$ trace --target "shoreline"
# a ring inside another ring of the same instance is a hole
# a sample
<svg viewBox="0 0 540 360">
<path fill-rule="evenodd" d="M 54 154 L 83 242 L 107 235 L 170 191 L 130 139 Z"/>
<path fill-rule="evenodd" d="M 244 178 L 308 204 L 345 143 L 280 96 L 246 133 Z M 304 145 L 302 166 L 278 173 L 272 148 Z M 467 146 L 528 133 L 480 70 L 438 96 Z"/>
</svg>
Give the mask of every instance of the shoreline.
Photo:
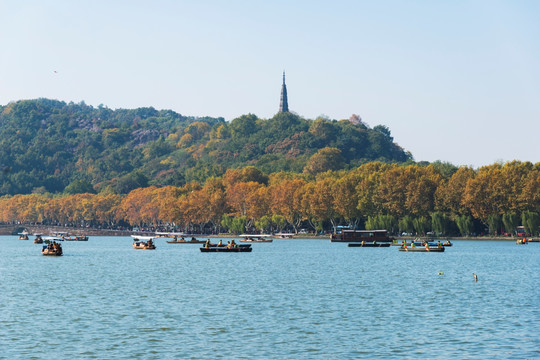
<svg viewBox="0 0 540 360">
<path fill-rule="evenodd" d="M 25 228 L 31 235 L 36 233 L 45 234 L 49 234 L 57 232 L 66 232 L 72 235 L 100 236 L 119 237 L 128 237 L 132 235 L 149 236 L 153 235 L 153 232 L 136 232 L 128 230 L 116 230 L 106 229 L 84 228 L 57 226 L 31 225 L 6 225 L 0 225 L 0 235 L 17 235 L 12 233 L 21 228 Z M 463 240 L 494 241 L 510 241 L 514 242 L 522 237 L 491 236 L 463 237 L 435 237 L 421 236 L 417 237 L 407 236 L 405 237 L 396 237 L 393 239 L 400 243 L 402 240 L 409 241 L 415 239 L 425 239 L 458 241 Z M 206 238 L 236 238 L 239 236 L 232 234 L 186 234 L 185 237 Z M 299 234 L 288 240 L 301 239 L 329 239 L 330 234 L 321 235 L 307 234 Z M 540 237 L 526 237 L 531 242 L 540 242 Z"/>
</svg>

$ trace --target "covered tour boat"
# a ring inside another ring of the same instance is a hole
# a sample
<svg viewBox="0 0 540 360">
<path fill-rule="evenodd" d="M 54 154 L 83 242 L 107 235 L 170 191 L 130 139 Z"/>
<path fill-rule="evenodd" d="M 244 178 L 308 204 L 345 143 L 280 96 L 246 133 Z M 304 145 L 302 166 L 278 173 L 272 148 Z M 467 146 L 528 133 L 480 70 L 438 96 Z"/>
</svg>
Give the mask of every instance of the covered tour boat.
<svg viewBox="0 0 540 360">
<path fill-rule="evenodd" d="M 42 244 L 44 241 L 41 235 L 43 234 L 34 234 L 35 236 L 35 238 L 33 242 L 35 244 Z"/>
<path fill-rule="evenodd" d="M 331 235 L 330 240 L 332 242 L 346 242 L 351 243 L 356 242 L 361 243 L 363 240 L 367 243 L 373 243 L 374 241 L 378 243 L 387 243 L 391 244 L 393 239 L 388 236 L 387 230 L 353 230 L 345 229 L 340 232 Z"/>
<path fill-rule="evenodd" d="M 24 231 L 18 234 L 19 235 L 18 239 L 21 240 L 29 240 L 29 236 L 28 238 L 29 233 L 26 231 Z"/>
</svg>

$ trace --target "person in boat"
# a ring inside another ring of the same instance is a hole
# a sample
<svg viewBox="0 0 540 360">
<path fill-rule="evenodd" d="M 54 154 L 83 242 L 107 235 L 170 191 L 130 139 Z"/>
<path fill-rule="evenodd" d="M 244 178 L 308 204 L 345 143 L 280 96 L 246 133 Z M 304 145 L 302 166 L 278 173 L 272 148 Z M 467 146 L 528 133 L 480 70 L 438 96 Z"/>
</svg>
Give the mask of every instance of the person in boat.
<svg viewBox="0 0 540 360">
<path fill-rule="evenodd" d="M 227 249 L 230 249 L 231 247 L 231 243 L 229 240 L 227 244 Z"/>
<path fill-rule="evenodd" d="M 364 246 L 365 246 L 365 240 L 362 240 L 361 245 Z"/>
<path fill-rule="evenodd" d="M 415 248 L 415 243 L 413 240 L 411 243 L 411 248 Z"/>
<path fill-rule="evenodd" d="M 147 245 L 148 246 L 150 247 L 153 246 L 153 242 L 152 239 L 149 239 Z"/>
<path fill-rule="evenodd" d="M 218 246 L 220 247 L 223 246 L 222 240 L 220 239 L 217 245 Z"/>
<path fill-rule="evenodd" d="M 439 249 L 441 246 L 442 248 L 442 245 L 439 239 L 438 244 Z"/>
<path fill-rule="evenodd" d="M 209 239 L 208 240 L 207 239 L 205 243 L 205 247 L 207 250 L 210 246 L 210 239 Z"/>
</svg>

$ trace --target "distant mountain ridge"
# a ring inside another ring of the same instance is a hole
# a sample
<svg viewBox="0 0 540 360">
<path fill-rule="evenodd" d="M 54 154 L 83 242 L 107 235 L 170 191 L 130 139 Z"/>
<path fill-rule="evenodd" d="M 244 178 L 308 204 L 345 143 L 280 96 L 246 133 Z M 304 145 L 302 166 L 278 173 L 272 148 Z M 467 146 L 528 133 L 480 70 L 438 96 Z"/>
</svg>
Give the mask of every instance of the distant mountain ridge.
<svg viewBox="0 0 540 360">
<path fill-rule="evenodd" d="M 69 193 L 102 191 L 106 189 L 116 193 L 126 193 L 135 188 L 151 185 L 171 185 L 180 186 L 191 181 L 201 182 L 212 176 L 221 176 L 227 169 L 252 165 L 267 173 L 282 171 L 305 172 L 313 174 L 323 171 L 357 166 L 368 161 L 402 162 L 412 159 L 411 155 L 394 143 L 388 128 L 380 125 L 370 128 L 360 121 L 319 119 L 309 120 L 292 113 L 279 113 L 269 119 L 261 119 L 251 113 L 226 122 L 223 118 L 201 117 L 187 117 L 170 110 L 157 110 L 153 108 L 123 109 L 112 110 L 103 106 L 93 107 L 82 102 L 77 104 L 47 99 L 13 101 L 0 109 L 0 194 L 25 194 L 33 192 Z"/>
</svg>

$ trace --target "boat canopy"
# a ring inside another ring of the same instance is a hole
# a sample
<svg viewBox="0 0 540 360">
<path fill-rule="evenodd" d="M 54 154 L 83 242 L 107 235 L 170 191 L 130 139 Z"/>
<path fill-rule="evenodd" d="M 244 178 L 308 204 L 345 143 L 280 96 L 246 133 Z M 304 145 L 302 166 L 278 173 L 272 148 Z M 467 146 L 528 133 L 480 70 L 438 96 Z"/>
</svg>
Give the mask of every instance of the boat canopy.
<svg viewBox="0 0 540 360">
<path fill-rule="evenodd" d="M 154 236 L 144 236 L 132 235 L 130 236 L 136 240 L 152 240 L 156 237 Z"/>
<path fill-rule="evenodd" d="M 253 238 L 261 238 L 272 237 L 272 235 L 268 234 L 242 234 L 238 236 L 240 237 Z"/>
<path fill-rule="evenodd" d="M 180 232 L 155 232 L 155 236 L 158 237 L 171 237 L 171 238 L 176 236 L 179 237 L 184 236 L 188 236 L 184 233 Z"/>
</svg>

